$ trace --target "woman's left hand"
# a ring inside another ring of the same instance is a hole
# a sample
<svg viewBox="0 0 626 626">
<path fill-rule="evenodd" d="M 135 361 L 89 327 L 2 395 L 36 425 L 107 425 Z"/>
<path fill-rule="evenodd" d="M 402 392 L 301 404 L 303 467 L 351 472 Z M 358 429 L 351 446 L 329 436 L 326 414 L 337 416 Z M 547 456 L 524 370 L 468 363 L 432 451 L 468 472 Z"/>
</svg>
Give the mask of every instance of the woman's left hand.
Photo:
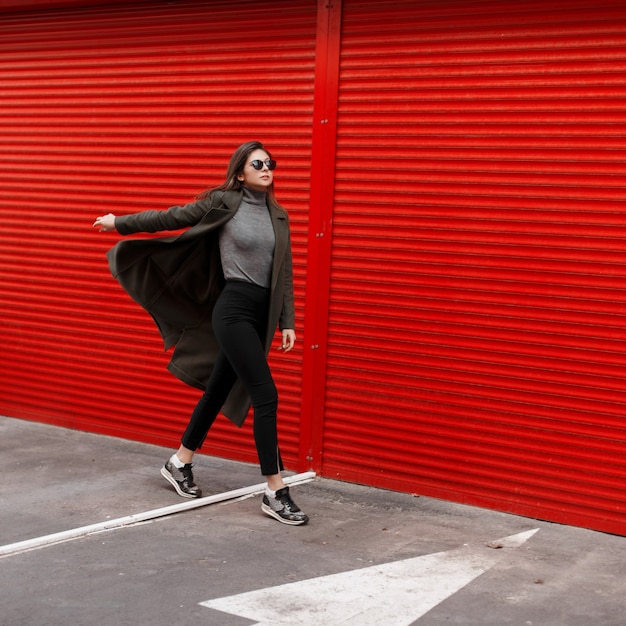
<svg viewBox="0 0 626 626">
<path fill-rule="evenodd" d="M 295 343 L 296 337 L 295 331 L 292 329 L 282 329 L 282 344 L 279 348 L 279 350 L 285 352 L 289 352 L 293 348 Z"/>
</svg>

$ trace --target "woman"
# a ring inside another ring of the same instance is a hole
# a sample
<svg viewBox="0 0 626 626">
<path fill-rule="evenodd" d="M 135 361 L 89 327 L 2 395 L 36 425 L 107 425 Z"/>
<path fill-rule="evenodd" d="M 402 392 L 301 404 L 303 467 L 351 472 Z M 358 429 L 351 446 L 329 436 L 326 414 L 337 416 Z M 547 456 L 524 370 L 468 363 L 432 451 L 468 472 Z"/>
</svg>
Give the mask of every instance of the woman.
<svg viewBox="0 0 626 626">
<path fill-rule="evenodd" d="M 201 497 L 201 492 L 193 478 L 192 461 L 221 409 L 237 425 L 242 425 L 251 401 L 254 411 L 254 434 L 261 470 L 268 483 L 262 501 L 262 512 L 283 523 L 293 525 L 307 524 L 308 518 L 294 503 L 281 475 L 282 465 L 278 446 L 276 420 L 278 395 L 267 361 L 267 356 L 277 325 L 282 333 L 281 350 L 286 353 L 292 349 L 296 340 L 291 252 L 288 216 L 275 199 L 273 176 L 276 163 L 260 142 L 253 141 L 241 145 L 231 157 L 225 182 L 217 188 L 204 192 L 193 203 L 160 211 L 151 210 L 125 216 L 106 215 L 96 218 L 93 226 L 104 232 L 116 230 L 121 234 L 190 228 L 177 238 L 120 241 L 108 254 L 111 271 L 130 295 L 152 315 L 163 337 L 166 348 L 177 345 L 168 368 L 184 382 L 203 389 L 204 393 L 193 411 L 179 448 L 160 471 L 182 497 Z"/>
</svg>

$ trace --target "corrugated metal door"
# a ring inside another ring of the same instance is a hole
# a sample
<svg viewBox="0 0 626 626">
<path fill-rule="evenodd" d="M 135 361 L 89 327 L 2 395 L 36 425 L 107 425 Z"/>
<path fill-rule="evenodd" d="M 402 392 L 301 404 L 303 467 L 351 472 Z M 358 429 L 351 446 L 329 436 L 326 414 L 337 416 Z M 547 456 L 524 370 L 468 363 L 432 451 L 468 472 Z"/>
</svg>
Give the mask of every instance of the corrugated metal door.
<svg viewBox="0 0 626 626">
<path fill-rule="evenodd" d="M 412 492 L 626 534 L 626 121 L 626 5 L 619 1 L 483 2 L 388 2 L 344 1 L 339 94 L 337 164 L 330 287 L 327 385 L 323 431 L 323 473 L 328 476 Z"/>
<path fill-rule="evenodd" d="M 98 234 L 90 227 L 95 216 L 108 212 L 122 213 L 185 203 L 206 187 L 222 182 L 229 156 L 241 142 L 257 138 L 273 149 L 280 166 L 276 173 L 277 196 L 292 213 L 299 332 L 302 325 L 315 46 L 316 6 L 308 0 L 266 3 L 243 0 L 234 5 L 230 2 L 127 3 L 122 6 L 5 14 L 0 22 L 0 279 L 1 376 L 0 409 L 3 414 L 167 445 L 177 442 L 198 394 L 164 371 L 170 355 L 162 354 L 159 337 L 150 319 L 121 290 L 109 275 L 104 254 L 118 236 Z M 300 355 L 297 351 L 273 364 L 281 394 L 281 436 L 286 463 L 293 464 L 298 445 Z M 253 441 L 223 420 L 218 422 L 206 452 L 257 461 Z"/>
</svg>

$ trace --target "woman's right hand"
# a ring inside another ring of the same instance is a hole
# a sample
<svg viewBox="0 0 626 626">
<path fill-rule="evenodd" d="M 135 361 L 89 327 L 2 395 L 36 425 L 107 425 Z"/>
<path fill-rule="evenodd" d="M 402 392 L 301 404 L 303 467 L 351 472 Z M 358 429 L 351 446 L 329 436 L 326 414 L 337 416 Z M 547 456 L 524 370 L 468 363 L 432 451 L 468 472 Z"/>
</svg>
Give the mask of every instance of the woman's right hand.
<svg viewBox="0 0 626 626">
<path fill-rule="evenodd" d="M 94 228 L 98 228 L 100 232 L 109 232 L 115 230 L 115 215 L 111 213 L 103 216 L 97 217 L 94 222 L 93 225 Z"/>
</svg>

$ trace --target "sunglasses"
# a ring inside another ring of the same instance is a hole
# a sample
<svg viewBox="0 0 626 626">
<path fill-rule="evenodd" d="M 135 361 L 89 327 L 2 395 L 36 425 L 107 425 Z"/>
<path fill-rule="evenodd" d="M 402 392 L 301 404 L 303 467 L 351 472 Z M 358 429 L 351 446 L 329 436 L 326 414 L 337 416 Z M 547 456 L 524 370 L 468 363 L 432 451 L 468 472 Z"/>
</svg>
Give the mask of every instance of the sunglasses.
<svg viewBox="0 0 626 626">
<path fill-rule="evenodd" d="M 264 161 L 258 160 L 252 160 L 250 163 L 254 169 L 258 171 L 262 170 L 264 165 L 268 167 L 269 170 L 275 170 L 277 163 L 274 159 L 268 159 Z"/>
</svg>

